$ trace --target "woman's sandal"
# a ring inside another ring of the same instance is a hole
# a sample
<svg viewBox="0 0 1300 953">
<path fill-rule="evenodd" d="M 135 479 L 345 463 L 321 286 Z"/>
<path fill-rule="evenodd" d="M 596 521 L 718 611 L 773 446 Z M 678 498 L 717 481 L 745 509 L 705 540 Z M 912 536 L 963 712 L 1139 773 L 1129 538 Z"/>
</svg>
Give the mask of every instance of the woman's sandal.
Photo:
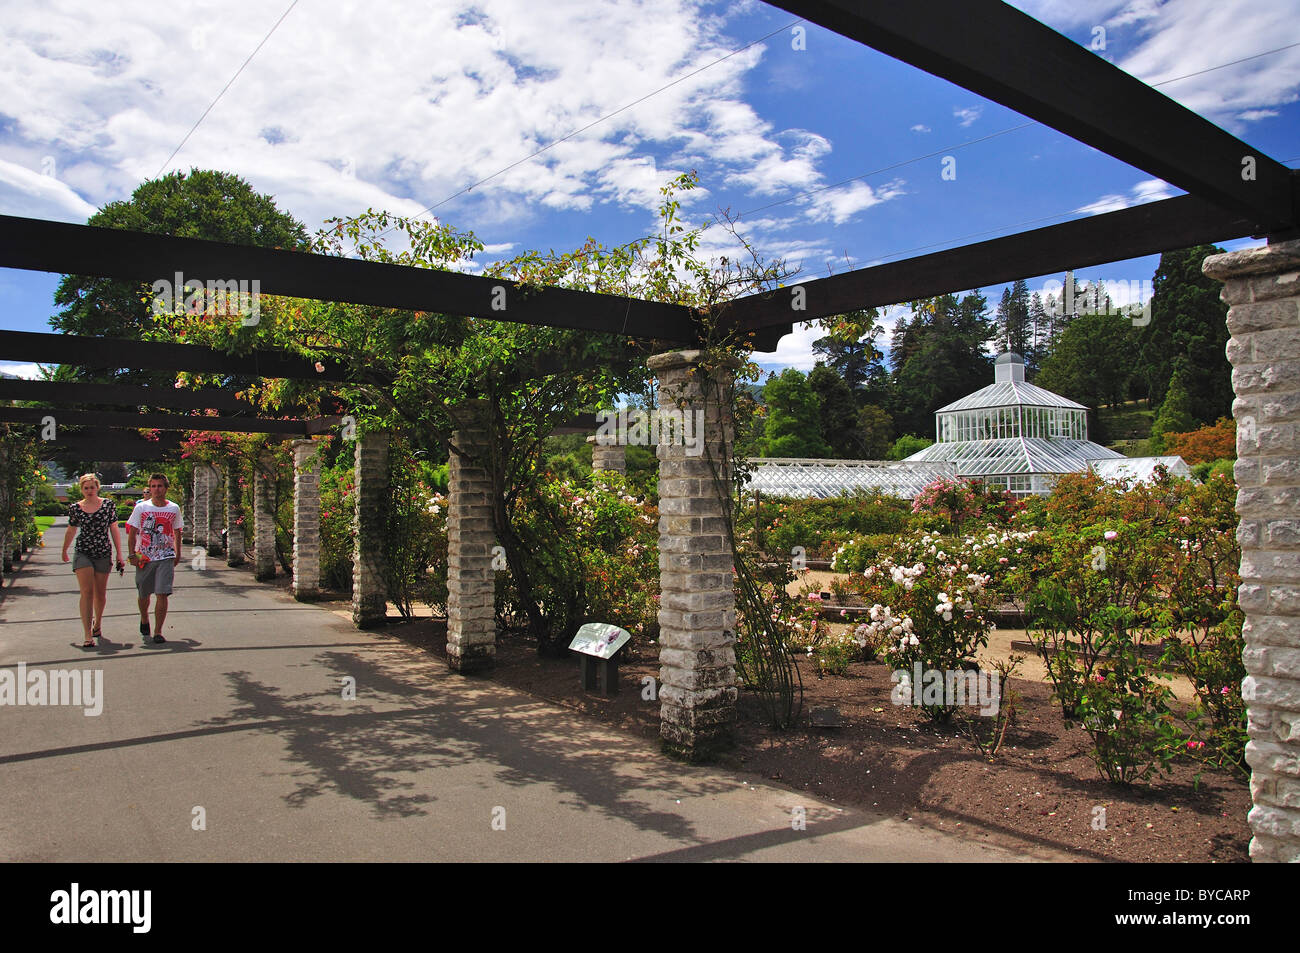
<svg viewBox="0 0 1300 953">
<path fill-rule="evenodd" d="M 97 646 L 95 644 L 92 640 L 91 642 L 83 642 L 80 648 L 87 649 L 93 649 Z"/>
</svg>

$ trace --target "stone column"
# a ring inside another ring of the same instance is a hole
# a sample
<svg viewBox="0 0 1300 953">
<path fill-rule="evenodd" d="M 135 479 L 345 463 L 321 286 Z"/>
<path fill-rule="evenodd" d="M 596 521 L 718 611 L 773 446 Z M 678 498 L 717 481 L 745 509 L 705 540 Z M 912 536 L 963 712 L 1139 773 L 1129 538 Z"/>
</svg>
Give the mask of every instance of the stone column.
<svg viewBox="0 0 1300 953">
<path fill-rule="evenodd" d="M 352 614 L 354 624 L 359 628 L 382 624 L 386 621 L 387 597 L 384 554 L 384 506 L 388 491 L 388 462 L 389 434 L 371 432 L 356 440 L 354 480 L 356 495 L 354 534 Z"/>
<path fill-rule="evenodd" d="M 452 434 L 451 444 L 465 453 L 449 452 L 448 555 L 448 623 L 447 660 L 449 667 L 464 674 L 490 669 L 495 661 L 495 607 L 493 557 L 495 538 L 492 522 L 491 475 L 484 463 L 490 448 L 490 429 L 485 401 L 472 401 L 457 408 L 455 416 L 458 427 Z"/>
<path fill-rule="evenodd" d="M 12 548 L 10 544 L 15 531 L 16 522 L 10 523 L 7 517 L 0 516 L 0 575 L 11 573 L 14 569 Z M 0 483 L 0 515 L 8 511 L 8 503 L 10 490 L 7 485 Z M 0 445 L 0 464 L 7 463 L 8 448 Z"/>
<path fill-rule="evenodd" d="M 192 481 L 194 501 L 192 539 L 193 545 L 197 547 L 202 546 L 206 549 L 209 531 L 211 502 L 210 493 L 210 468 L 204 464 L 195 465 Z"/>
<path fill-rule="evenodd" d="M 592 467 L 593 471 L 613 471 L 626 475 L 626 454 L 624 445 L 620 443 L 602 444 L 599 438 L 593 436 L 586 439 L 593 444 L 593 454 Z"/>
<path fill-rule="evenodd" d="M 276 565 L 274 508 L 275 486 L 275 468 L 274 457 L 269 451 L 259 454 L 259 462 L 255 470 L 254 487 L 254 518 L 255 578 L 265 580 L 274 578 Z"/>
<path fill-rule="evenodd" d="M 293 441 L 294 479 L 294 538 L 292 590 L 295 598 L 301 601 L 309 601 L 319 597 L 320 581 L 320 515 L 319 462 L 316 457 L 317 444 L 309 438 Z"/>
<path fill-rule="evenodd" d="M 659 381 L 660 442 L 657 448 L 660 477 L 660 665 L 661 733 L 666 751 L 691 760 L 705 760 L 730 743 L 735 704 L 738 693 L 734 648 L 736 615 L 732 573 L 733 561 L 725 530 L 724 506 L 729 505 L 730 472 L 721 472 L 723 497 L 714 482 L 713 467 L 732 440 L 731 395 L 735 367 L 715 369 L 708 380 L 699 364 L 700 351 L 679 351 L 653 355 L 647 362 Z M 694 428 L 702 412 L 703 432 L 693 429 L 689 432 L 701 441 L 667 441 L 662 422 L 671 415 L 688 414 Z"/>
<path fill-rule="evenodd" d="M 195 496 L 195 482 L 192 477 L 187 487 L 184 500 L 182 504 L 183 523 L 182 538 L 182 543 L 190 543 L 194 540 Z"/>
<path fill-rule="evenodd" d="M 222 542 L 221 534 L 226 525 L 224 491 L 224 482 L 220 469 L 215 466 L 207 466 L 209 495 L 208 518 L 208 533 L 205 547 L 208 555 L 220 555 Z"/>
<path fill-rule="evenodd" d="M 1234 414 L 1237 424 L 1238 537 L 1242 546 L 1240 605 L 1245 614 L 1243 659 L 1248 673 L 1241 686 L 1249 711 L 1246 758 L 1252 769 L 1251 856 L 1255 861 L 1300 862 L 1300 240 L 1206 258 L 1203 273 L 1224 281 L 1223 300 L 1229 304 L 1227 354 L 1233 366 Z"/>
<path fill-rule="evenodd" d="M 239 460 L 233 456 L 227 459 L 225 471 L 226 493 L 225 519 L 228 528 L 226 561 L 228 566 L 242 566 L 245 558 L 244 518 L 242 488 L 239 482 Z"/>
<path fill-rule="evenodd" d="M 617 473 L 628 473 L 628 449 L 619 443 L 610 443 L 603 445 L 594 437 L 587 437 L 591 443 L 591 470 L 596 471 L 605 471 L 609 469 Z"/>
</svg>

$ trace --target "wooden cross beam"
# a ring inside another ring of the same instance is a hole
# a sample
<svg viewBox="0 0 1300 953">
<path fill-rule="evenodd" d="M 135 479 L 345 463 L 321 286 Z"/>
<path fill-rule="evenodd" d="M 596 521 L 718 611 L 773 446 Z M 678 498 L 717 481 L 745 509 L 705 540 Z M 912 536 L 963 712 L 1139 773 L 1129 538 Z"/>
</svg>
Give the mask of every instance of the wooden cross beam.
<svg viewBox="0 0 1300 953">
<path fill-rule="evenodd" d="M 128 429 L 145 429 L 280 434 L 287 436 L 306 436 L 327 433 L 341 425 L 341 416 L 283 420 L 247 417 L 195 416 L 174 414 L 68 410 L 53 408 L 0 407 L 0 422 L 42 424 L 51 417 L 57 429 L 66 426 L 83 426 Z"/>
</svg>

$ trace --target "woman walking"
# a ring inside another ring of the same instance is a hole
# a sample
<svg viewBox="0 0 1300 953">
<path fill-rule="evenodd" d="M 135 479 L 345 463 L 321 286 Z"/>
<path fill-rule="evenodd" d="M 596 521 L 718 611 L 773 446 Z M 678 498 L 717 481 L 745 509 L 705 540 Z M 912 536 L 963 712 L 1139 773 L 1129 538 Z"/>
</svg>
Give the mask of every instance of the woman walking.
<svg viewBox="0 0 1300 953">
<path fill-rule="evenodd" d="M 100 482 L 94 474 L 85 474 L 78 480 L 83 499 L 69 504 L 69 524 L 63 544 L 62 555 L 64 563 L 69 561 L 68 549 L 76 533 L 75 558 L 72 565 L 80 587 L 80 612 L 84 633 L 83 649 L 95 648 L 95 639 L 102 638 L 101 626 L 106 602 L 106 590 L 111 569 L 109 536 L 117 554 L 116 567 L 121 573 L 126 565 L 121 557 L 122 545 L 116 517 L 116 504 L 99 496 Z"/>
</svg>

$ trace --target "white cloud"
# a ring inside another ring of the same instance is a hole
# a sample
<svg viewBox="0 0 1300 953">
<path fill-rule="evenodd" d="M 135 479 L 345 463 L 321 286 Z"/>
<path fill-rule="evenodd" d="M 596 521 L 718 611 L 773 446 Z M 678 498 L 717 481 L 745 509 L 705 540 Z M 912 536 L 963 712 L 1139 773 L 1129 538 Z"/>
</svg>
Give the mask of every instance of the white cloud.
<svg viewBox="0 0 1300 953">
<path fill-rule="evenodd" d="M 1047 0 L 1018 0 L 1013 5 L 1041 22 L 1061 31 L 1077 27 L 1086 27 L 1106 23 L 1127 5 L 1121 0 Z"/>
<path fill-rule="evenodd" d="M 1073 211 L 1094 215 L 1120 210 L 1134 206 L 1171 197 L 1176 193 L 1172 187 L 1160 180 L 1144 180 L 1133 186 L 1128 195 L 1116 194 L 1107 194 Z"/>
<path fill-rule="evenodd" d="M 1091 28 L 1102 24 L 1109 31 L 1106 55 L 1118 54 L 1117 66 L 1152 85 L 1190 74 L 1199 74 L 1157 87 L 1161 92 L 1239 135 L 1255 117 L 1250 112 L 1297 101 L 1300 90 L 1300 47 L 1230 65 L 1225 64 L 1277 48 L 1295 37 L 1294 25 L 1300 10 L 1294 0 L 1253 5 L 1246 17 L 1237 5 L 1205 1 L 1176 3 L 1153 0 L 1016 0 L 1016 5 L 1031 16 L 1087 45 Z"/>
<path fill-rule="evenodd" d="M 481 0 L 466 14 L 452 6 L 358 5 L 337 0 L 316 0 L 294 10 L 206 117 L 168 168 L 217 167 L 239 174 L 312 226 L 327 216 L 376 207 L 411 215 L 501 171 L 437 212 L 462 227 L 526 223 L 549 210 L 588 212 L 596 201 L 651 210 L 671 169 L 656 170 L 647 153 L 680 150 L 730 183 L 761 195 L 816 186 L 830 142 L 813 132 L 781 129 L 764 119 L 745 100 L 746 76 L 766 55 L 759 43 L 625 110 L 629 103 L 723 57 L 748 39 L 727 34 L 728 18 L 701 10 L 693 0 L 612 0 L 596 8 L 581 0 L 537 4 L 524 0 Z M 56 0 L 31 17 L 8 17 L 0 27 L 0 84 L 7 90 L 0 125 L 0 155 L 21 163 L 20 153 L 53 154 L 79 196 L 12 186 L 0 195 L 0 212 L 38 214 L 63 206 L 62 218 L 80 218 L 153 176 L 231 75 L 236 64 L 263 39 L 278 13 L 253 0 L 181 2 L 162 20 L 146 7 L 108 8 L 91 0 Z M 603 117 L 609 118 L 527 161 L 519 160 Z"/>
<path fill-rule="evenodd" d="M 1237 115 L 1236 119 L 1246 122 L 1251 122 L 1263 119 L 1276 117 L 1280 115 L 1278 111 L 1269 109 L 1256 109 L 1254 110 L 1248 110 Z"/>
<path fill-rule="evenodd" d="M 778 372 L 785 367 L 792 367 L 805 373 L 810 372 L 815 365 L 816 357 L 812 349 L 812 343 L 824 336 L 825 332 L 816 324 L 806 323 L 794 325 L 793 332 L 783 337 L 778 344 L 776 351 L 769 354 L 761 353 L 755 355 L 755 360 L 765 372 L 774 370 Z"/>
<path fill-rule="evenodd" d="M 39 380 L 43 379 L 39 366 L 32 363 L 22 363 L 0 362 L 0 373 L 30 380 Z"/>
<path fill-rule="evenodd" d="M 96 210 L 58 176 L 57 159 L 42 157 L 51 174 L 46 174 L 21 164 L 0 158 L 0 207 L 5 214 L 70 222 L 82 222 Z"/>
<path fill-rule="evenodd" d="M 929 126 L 922 124 L 917 124 L 910 127 L 910 131 L 921 134 L 928 133 L 932 131 Z"/>
<path fill-rule="evenodd" d="M 982 113 L 983 109 L 982 105 L 971 107 L 954 107 L 953 112 L 954 118 L 958 119 L 960 127 L 968 127 L 978 120 Z"/>
<path fill-rule="evenodd" d="M 1161 0 L 1131 0 L 1118 11 L 1106 19 L 1103 25 L 1108 28 L 1115 28 L 1154 18 L 1160 14 L 1161 6 Z"/>
<path fill-rule="evenodd" d="M 1299 11 L 1293 2 L 1253 6 L 1250 18 L 1227 6 L 1209 3 L 1164 4 L 1157 16 L 1144 20 L 1138 29 L 1143 40 L 1117 65 L 1150 84 L 1188 108 L 1238 133 L 1249 120 L 1239 114 L 1297 101 L 1300 84 L 1300 48 L 1294 48 L 1221 68 L 1213 68 L 1281 46 L 1278 38 L 1294 36 L 1294 24 Z"/>
<path fill-rule="evenodd" d="M 820 192 L 809 198 L 809 206 L 804 215 L 811 221 L 818 222 L 829 221 L 836 225 L 842 225 L 863 210 L 905 194 L 903 180 L 897 179 L 874 188 L 862 181 L 857 181 Z"/>
</svg>

